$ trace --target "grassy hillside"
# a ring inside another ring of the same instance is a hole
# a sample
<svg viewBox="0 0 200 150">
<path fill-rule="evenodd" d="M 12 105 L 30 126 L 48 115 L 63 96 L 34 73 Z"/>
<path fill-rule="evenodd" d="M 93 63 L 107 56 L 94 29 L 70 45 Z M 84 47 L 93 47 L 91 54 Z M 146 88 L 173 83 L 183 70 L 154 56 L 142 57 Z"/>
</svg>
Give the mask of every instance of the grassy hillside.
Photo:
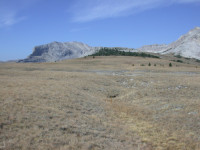
<svg viewBox="0 0 200 150">
<path fill-rule="evenodd" d="M 161 150 L 199 150 L 200 120 L 200 66 L 160 59 L 136 57 L 130 56 L 114 56 L 100 57 L 98 56 L 94 59 L 91 57 L 69 60 L 53 63 L 0 63 L 0 149 L 11 150 L 21 149 L 64 150 Z M 169 63 L 172 63 L 172 67 L 169 67 Z"/>
</svg>

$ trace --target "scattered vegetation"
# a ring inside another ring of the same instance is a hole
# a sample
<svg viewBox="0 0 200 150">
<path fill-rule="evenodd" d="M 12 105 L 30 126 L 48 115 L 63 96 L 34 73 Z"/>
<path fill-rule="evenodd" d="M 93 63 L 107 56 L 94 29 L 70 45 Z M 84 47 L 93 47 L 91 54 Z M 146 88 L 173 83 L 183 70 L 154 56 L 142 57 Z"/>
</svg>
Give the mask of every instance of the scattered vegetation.
<svg viewBox="0 0 200 150">
<path fill-rule="evenodd" d="M 172 67 L 172 63 L 169 63 L 169 67 Z"/>
<path fill-rule="evenodd" d="M 153 55 L 141 52 L 142 53 L 136 52 L 130 52 L 120 51 L 120 48 L 108 48 L 104 47 L 106 48 L 101 48 L 98 52 L 90 56 L 132 56 L 145 57 L 143 58 L 147 57 L 154 58 L 160 58 L 157 56 Z"/>
<path fill-rule="evenodd" d="M 151 63 L 149 62 L 148 66 L 151 66 Z"/>
<path fill-rule="evenodd" d="M 183 61 L 182 60 L 178 60 L 175 62 L 183 63 Z"/>
<path fill-rule="evenodd" d="M 192 58 L 187 58 L 187 57 L 184 59 L 190 60 Z"/>
<path fill-rule="evenodd" d="M 183 58 L 182 57 L 179 53 L 179 55 L 175 55 L 175 57 L 179 58 Z"/>
<path fill-rule="evenodd" d="M 183 61 L 181 60 L 171 60 L 175 62 L 183 63 Z"/>
<path fill-rule="evenodd" d="M 196 62 L 200 63 L 200 60 L 196 59 Z"/>
</svg>

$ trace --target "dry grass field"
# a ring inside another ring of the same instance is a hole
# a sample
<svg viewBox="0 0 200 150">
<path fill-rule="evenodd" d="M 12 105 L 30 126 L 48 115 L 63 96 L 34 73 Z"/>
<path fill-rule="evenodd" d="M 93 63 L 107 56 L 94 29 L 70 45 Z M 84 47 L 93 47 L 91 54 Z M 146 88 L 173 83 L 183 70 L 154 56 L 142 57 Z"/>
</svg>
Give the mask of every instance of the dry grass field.
<svg viewBox="0 0 200 150">
<path fill-rule="evenodd" d="M 26 64 L 18 63 L 0 63 L 0 149 L 5 150 L 45 149 L 68 150 L 75 150 L 79 149 L 88 150 L 163 150 L 200 150 L 200 67 L 198 64 L 192 65 L 184 63 L 172 62 L 173 67 L 169 67 L 170 60 L 133 57 L 116 57 L 90 57 L 51 63 L 30 63 Z M 150 61 L 151 66 L 148 66 Z"/>
</svg>

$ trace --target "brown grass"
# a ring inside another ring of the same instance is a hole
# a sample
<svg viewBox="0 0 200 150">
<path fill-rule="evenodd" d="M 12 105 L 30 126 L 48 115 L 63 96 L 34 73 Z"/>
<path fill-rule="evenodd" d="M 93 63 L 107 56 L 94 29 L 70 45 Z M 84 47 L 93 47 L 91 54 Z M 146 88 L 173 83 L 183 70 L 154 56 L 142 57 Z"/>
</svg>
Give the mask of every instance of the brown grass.
<svg viewBox="0 0 200 150">
<path fill-rule="evenodd" d="M 200 150 L 200 68 L 197 64 L 193 65 L 172 62 L 173 67 L 169 67 L 169 60 L 128 57 L 96 57 L 95 59 L 89 58 L 84 58 L 53 63 L 24 64 L 8 63 L 0 64 L 0 149 L 91 149 L 130 149 L 143 150 L 141 149 L 171 150 L 177 149 L 184 150 Z M 148 66 L 149 61 L 153 66 Z"/>
</svg>

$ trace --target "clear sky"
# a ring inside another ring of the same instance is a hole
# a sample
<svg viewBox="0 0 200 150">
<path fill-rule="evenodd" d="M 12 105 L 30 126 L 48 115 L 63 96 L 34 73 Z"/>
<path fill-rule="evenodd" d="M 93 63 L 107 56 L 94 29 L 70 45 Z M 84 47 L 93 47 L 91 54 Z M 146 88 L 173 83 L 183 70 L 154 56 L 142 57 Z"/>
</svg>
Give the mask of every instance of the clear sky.
<svg viewBox="0 0 200 150">
<path fill-rule="evenodd" d="M 200 26 L 200 0 L 0 0 L 0 60 L 8 60 L 24 58 L 31 54 L 34 46 L 44 44 L 55 41 L 61 42 L 74 41 L 79 41 L 87 44 L 91 46 L 101 46 L 110 47 L 114 46 L 134 48 L 138 48 L 143 45 L 156 44 L 168 44 L 178 39 L 181 35 L 186 33 L 191 29 L 197 26 Z"/>
</svg>

